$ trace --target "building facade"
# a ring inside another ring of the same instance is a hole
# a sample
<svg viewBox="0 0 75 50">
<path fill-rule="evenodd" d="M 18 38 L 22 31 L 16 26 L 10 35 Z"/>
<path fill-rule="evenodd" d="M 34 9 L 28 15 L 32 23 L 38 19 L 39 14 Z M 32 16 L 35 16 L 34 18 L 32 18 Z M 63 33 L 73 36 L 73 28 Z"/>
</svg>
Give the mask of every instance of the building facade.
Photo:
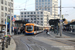
<svg viewBox="0 0 75 50">
<path fill-rule="evenodd" d="M 50 16 L 50 12 L 46 11 L 21 11 L 20 14 L 21 15 L 20 18 L 22 20 L 28 19 L 29 21 L 30 22 L 38 24 L 43 26 L 47 26 L 48 22 L 46 22 L 50 19 L 54 19 L 51 17 Z"/>
<path fill-rule="evenodd" d="M 52 16 L 56 15 L 54 16 L 57 17 L 58 13 L 58 8 L 55 7 L 58 7 L 58 0 L 35 0 L 35 11 L 39 11 L 40 10 L 45 11 L 49 11 Z"/>
<path fill-rule="evenodd" d="M 20 20 L 20 15 L 14 15 L 14 19 L 16 20 Z"/>
<path fill-rule="evenodd" d="M 13 15 L 13 11 L 14 5 L 13 7 L 14 1 L 12 0 L 0 0 L 0 24 L 5 24 L 6 18 L 6 16 L 10 14 L 10 9 L 11 11 L 12 16 Z M 4 27 L 0 27 L 0 31 L 2 28 Z M 11 6 L 11 10 L 10 8 Z"/>
</svg>

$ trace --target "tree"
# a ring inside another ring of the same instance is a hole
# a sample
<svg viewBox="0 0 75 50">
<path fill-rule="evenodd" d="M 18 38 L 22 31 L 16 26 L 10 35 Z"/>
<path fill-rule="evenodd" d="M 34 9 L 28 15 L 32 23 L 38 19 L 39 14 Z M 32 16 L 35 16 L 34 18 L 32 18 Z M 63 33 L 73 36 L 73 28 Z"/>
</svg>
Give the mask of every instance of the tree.
<svg viewBox="0 0 75 50">
<path fill-rule="evenodd" d="M 71 23 L 75 21 L 75 20 L 74 18 L 71 22 Z"/>
<path fill-rule="evenodd" d="M 7 18 L 7 22 L 10 22 L 10 20 L 8 16 Z"/>
<path fill-rule="evenodd" d="M 67 18 L 66 20 L 65 18 L 64 24 L 68 24 Z"/>
</svg>

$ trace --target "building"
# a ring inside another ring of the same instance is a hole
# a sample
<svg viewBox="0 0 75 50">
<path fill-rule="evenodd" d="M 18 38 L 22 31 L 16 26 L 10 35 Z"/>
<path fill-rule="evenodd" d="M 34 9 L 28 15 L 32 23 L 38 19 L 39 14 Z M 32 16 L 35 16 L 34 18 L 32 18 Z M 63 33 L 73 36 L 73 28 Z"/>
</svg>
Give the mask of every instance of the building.
<svg viewBox="0 0 75 50">
<path fill-rule="evenodd" d="M 51 17 L 50 16 L 50 12 L 46 11 L 21 11 L 20 14 L 21 15 L 20 18 L 22 20 L 28 19 L 29 21 L 30 22 L 38 24 L 43 26 L 47 26 L 48 24 L 48 22 L 46 22 L 50 19 L 54 19 Z"/>
<path fill-rule="evenodd" d="M 58 13 L 58 8 L 54 8 L 57 7 L 58 7 L 58 0 L 35 0 L 35 11 L 39 11 L 40 10 L 45 11 L 49 11 L 52 16 L 54 16 L 54 13 L 57 17 Z"/>
<path fill-rule="evenodd" d="M 15 20 L 20 20 L 20 15 L 14 15 Z"/>
<path fill-rule="evenodd" d="M 10 9 L 11 11 L 12 16 L 13 14 L 13 8 L 14 8 L 13 4 L 13 0 L 0 0 L 0 24 L 4 24 L 5 26 L 6 16 L 10 14 Z M 0 30 L 4 28 L 5 27 L 0 27 Z M 11 5 L 11 10 L 10 8 Z"/>
</svg>

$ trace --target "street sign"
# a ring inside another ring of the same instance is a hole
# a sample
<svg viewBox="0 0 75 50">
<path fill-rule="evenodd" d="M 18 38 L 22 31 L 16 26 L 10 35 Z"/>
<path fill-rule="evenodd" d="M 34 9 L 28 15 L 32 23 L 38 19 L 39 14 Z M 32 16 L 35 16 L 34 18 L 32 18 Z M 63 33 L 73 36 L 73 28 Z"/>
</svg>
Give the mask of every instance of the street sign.
<svg viewBox="0 0 75 50">
<path fill-rule="evenodd" d="M 64 21 L 62 20 L 58 20 L 62 22 Z"/>
<path fill-rule="evenodd" d="M 12 21 L 15 21 L 15 19 L 14 17 Z"/>
<path fill-rule="evenodd" d="M 7 21 L 7 26 L 9 24 Z M 5 23 L 6 25 L 6 22 Z"/>
</svg>

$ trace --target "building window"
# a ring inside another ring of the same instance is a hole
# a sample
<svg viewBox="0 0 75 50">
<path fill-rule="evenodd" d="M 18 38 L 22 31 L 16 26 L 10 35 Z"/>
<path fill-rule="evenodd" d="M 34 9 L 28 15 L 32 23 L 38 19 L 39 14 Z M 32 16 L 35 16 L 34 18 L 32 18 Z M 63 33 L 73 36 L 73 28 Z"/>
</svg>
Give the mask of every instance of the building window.
<svg viewBox="0 0 75 50">
<path fill-rule="evenodd" d="M 33 13 L 36 14 L 36 12 Z"/>
<path fill-rule="evenodd" d="M 8 8 L 8 12 L 10 12 L 10 8 Z"/>
<path fill-rule="evenodd" d="M 4 15 L 4 13 L 2 11 L 1 14 L 2 18 Z"/>
<path fill-rule="evenodd" d="M 36 16 L 39 17 L 39 16 L 40 15 Z"/>
<path fill-rule="evenodd" d="M 31 17 L 33 17 L 32 15 Z"/>
<path fill-rule="evenodd" d="M 26 12 L 23 13 L 26 14 Z"/>
<path fill-rule="evenodd" d="M 29 16 L 28 15 L 28 17 L 29 17 Z"/>
<path fill-rule="evenodd" d="M 41 5 L 41 3 L 38 4 Z"/>
<path fill-rule="evenodd" d="M 7 7 L 5 7 L 5 11 L 7 11 Z"/>
<path fill-rule="evenodd" d="M 42 24 L 41 24 L 42 26 L 44 25 Z"/>
<path fill-rule="evenodd" d="M 47 2 L 47 0 L 44 1 Z"/>
<path fill-rule="evenodd" d="M 10 2 L 8 2 L 8 6 L 10 6 Z"/>
<path fill-rule="evenodd" d="M 33 19 L 36 20 L 36 18 Z"/>
<path fill-rule="evenodd" d="M 33 14 L 33 12 L 30 13 Z"/>
<path fill-rule="evenodd" d="M 1 18 L 1 23 L 3 23 L 3 18 Z"/>
<path fill-rule="evenodd" d="M 38 8 L 38 6 L 35 7 Z"/>
<path fill-rule="evenodd" d="M 47 3 L 44 4 L 47 5 Z"/>
<path fill-rule="evenodd" d="M 7 1 L 5 1 L 5 5 L 7 5 Z"/>
<path fill-rule="evenodd" d="M 1 0 L 1 4 L 3 4 L 3 1 L 5 0 Z"/>
<path fill-rule="evenodd" d="M 23 12 L 20 13 L 23 14 Z"/>
<path fill-rule="evenodd" d="M 36 21 L 33 22 L 36 23 Z"/>
<path fill-rule="evenodd" d="M 36 17 L 35 15 L 34 17 Z"/>
<path fill-rule="evenodd" d="M 14 0 L 10 0 L 12 1 Z"/>
<path fill-rule="evenodd" d="M 43 17 L 43 15 L 40 16 Z"/>
<path fill-rule="evenodd" d="M 44 2 L 44 0 L 41 1 Z"/>
<path fill-rule="evenodd" d="M 38 2 L 38 0 L 35 1 Z"/>
<path fill-rule="evenodd" d="M 29 12 L 26 13 L 29 14 Z"/>
<path fill-rule="evenodd" d="M 50 5 L 50 3 L 47 4 Z"/>
<path fill-rule="evenodd" d="M 39 14 L 39 12 L 36 13 Z"/>
<path fill-rule="evenodd" d="M 26 16 L 27 15 L 23 16 L 26 17 Z"/>
<path fill-rule="evenodd" d="M 35 4 L 38 5 L 38 3 Z"/>
<path fill-rule="evenodd" d="M 44 9 L 47 10 L 47 8 Z"/>
<path fill-rule="evenodd" d="M 13 9 L 11 9 L 12 14 L 13 13 Z"/>
<path fill-rule="evenodd" d="M 43 21 L 40 22 L 43 23 Z"/>
<path fill-rule="evenodd" d="M 1 10 L 4 10 L 3 6 L 1 6 Z"/>
<path fill-rule="evenodd" d="M 43 12 L 40 13 L 43 14 Z"/>
<path fill-rule="evenodd" d="M 11 7 L 13 7 L 13 3 L 11 3 Z"/>
<path fill-rule="evenodd" d="M 33 20 L 33 18 L 30 19 Z"/>
<path fill-rule="evenodd" d="M 50 2 L 50 0 L 47 1 Z"/>
<path fill-rule="evenodd" d="M 43 20 L 43 18 L 40 19 Z"/>
<path fill-rule="evenodd" d="M 36 19 L 39 20 L 39 18 Z"/>
<path fill-rule="evenodd" d="M 38 11 L 38 9 L 35 10 Z"/>
<path fill-rule="evenodd" d="M 42 6 L 44 6 L 44 3 L 42 3 Z"/>
<path fill-rule="evenodd" d="M 39 21 L 36 22 L 39 23 Z"/>
<path fill-rule="evenodd" d="M 5 13 L 5 18 L 7 15 L 7 13 Z"/>
<path fill-rule="evenodd" d="M 47 9 L 50 10 L 50 8 Z"/>
<path fill-rule="evenodd" d="M 22 15 L 21 17 L 23 17 Z"/>
<path fill-rule="evenodd" d="M 41 2 L 41 0 L 38 1 Z"/>
</svg>

